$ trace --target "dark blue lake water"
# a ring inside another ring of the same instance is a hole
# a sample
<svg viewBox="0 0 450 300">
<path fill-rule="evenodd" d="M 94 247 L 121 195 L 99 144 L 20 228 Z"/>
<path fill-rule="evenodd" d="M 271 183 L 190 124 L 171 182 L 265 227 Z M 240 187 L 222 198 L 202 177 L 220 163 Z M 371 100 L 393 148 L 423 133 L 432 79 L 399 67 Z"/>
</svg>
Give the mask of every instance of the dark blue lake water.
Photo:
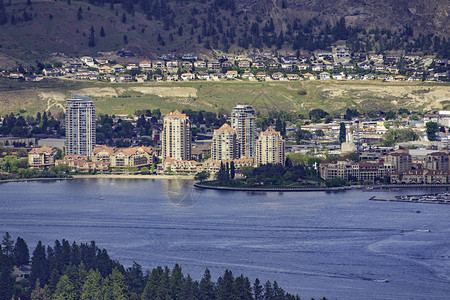
<svg viewBox="0 0 450 300">
<path fill-rule="evenodd" d="M 253 281 L 257 276 L 261 281 L 274 280 L 287 291 L 298 294 L 304 299 L 325 296 L 330 299 L 450 299 L 450 206 L 444 205 L 380 202 L 367 200 L 374 195 L 381 198 L 401 194 L 421 194 L 423 190 L 380 192 L 351 191 L 335 193 L 316 192 L 298 193 L 263 193 L 199 191 L 191 187 L 191 182 L 182 180 L 108 179 L 78 179 L 66 181 L 46 182 L 27 182 L 0 184 L 0 233 L 10 232 L 14 238 L 21 236 L 27 241 L 32 252 L 38 240 L 51 245 L 58 239 L 81 242 L 95 240 L 100 247 L 107 249 L 111 257 L 128 266 L 135 260 L 145 268 L 181 263 L 183 271 L 200 280 L 205 268 L 209 268 L 215 280 L 227 267 L 236 275 L 244 274 Z"/>
</svg>

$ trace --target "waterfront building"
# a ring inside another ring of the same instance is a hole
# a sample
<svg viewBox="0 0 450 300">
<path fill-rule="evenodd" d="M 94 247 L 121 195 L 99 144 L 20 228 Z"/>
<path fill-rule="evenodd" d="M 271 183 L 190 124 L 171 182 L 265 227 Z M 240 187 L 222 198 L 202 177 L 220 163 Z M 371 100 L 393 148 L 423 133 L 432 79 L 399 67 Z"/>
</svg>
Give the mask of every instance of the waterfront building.
<svg viewBox="0 0 450 300">
<path fill-rule="evenodd" d="M 30 167 L 39 168 L 49 167 L 50 166 L 55 165 L 55 162 L 57 154 L 57 150 L 53 148 L 45 146 L 44 146 L 37 148 L 33 148 L 28 154 L 28 163 Z"/>
<path fill-rule="evenodd" d="M 213 132 L 214 133 L 211 148 L 211 158 L 214 160 L 232 160 L 239 157 L 238 156 L 237 137 L 236 130 L 231 128 L 226 122 L 223 126 Z"/>
<path fill-rule="evenodd" d="M 162 155 L 163 161 L 169 157 L 176 160 L 189 160 L 191 153 L 191 137 L 190 124 L 189 117 L 185 114 L 180 113 L 177 109 L 175 111 L 165 116 L 163 120 L 162 143 Z"/>
<path fill-rule="evenodd" d="M 279 131 L 275 131 L 271 126 L 265 132 L 261 132 L 256 143 L 256 164 L 257 166 L 265 164 L 284 164 L 285 152 L 284 141 Z"/>
<path fill-rule="evenodd" d="M 413 169 L 412 168 L 412 158 L 410 154 L 409 153 L 401 152 L 394 152 L 387 154 L 384 158 L 386 164 L 388 164 L 392 165 L 393 171 L 396 172 L 401 172 L 409 170 Z"/>
<path fill-rule="evenodd" d="M 427 169 L 434 170 L 450 170 L 449 160 L 450 156 L 450 154 L 442 151 L 443 152 L 434 152 L 426 155 L 425 165 Z"/>
<path fill-rule="evenodd" d="M 237 131 L 237 139 L 239 152 L 237 156 L 241 157 L 254 158 L 256 153 L 256 115 L 255 111 L 252 106 L 247 103 L 238 103 L 236 107 L 232 109 L 231 120 L 231 127 Z"/>
<path fill-rule="evenodd" d="M 154 153 L 154 148 L 141 146 L 137 147 L 121 148 L 115 149 L 104 145 L 99 147 L 94 148 L 93 152 L 93 156 L 92 160 L 95 162 L 104 162 L 108 163 L 111 168 L 120 167 L 140 167 L 149 166 L 155 162 Z"/>
<path fill-rule="evenodd" d="M 78 154 L 90 157 L 92 156 L 92 152 L 96 142 L 96 119 L 95 106 L 91 98 L 77 95 L 73 95 L 72 98 L 67 100 L 66 111 L 66 154 Z"/>
</svg>

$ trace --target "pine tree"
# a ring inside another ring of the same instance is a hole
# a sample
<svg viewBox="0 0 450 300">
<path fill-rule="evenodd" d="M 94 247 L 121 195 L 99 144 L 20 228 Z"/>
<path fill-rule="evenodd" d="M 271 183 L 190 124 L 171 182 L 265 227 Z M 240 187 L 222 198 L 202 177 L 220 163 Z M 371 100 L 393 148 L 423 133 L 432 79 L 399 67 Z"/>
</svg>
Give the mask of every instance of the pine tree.
<svg viewBox="0 0 450 300">
<path fill-rule="evenodd" d="M 231 161 L 230 166 L 230 178 L 233 179 L 235 178 L 235 166 L 234 161 Z"/>
<path fill-rule="evenodd" d="M 176 264 L 172 271 L 172 273 L 170 279 L 170 287 L 171 299 L 181 299 L 181 291 L 183 276 L 181 267 L 177 264 Z"/>
<path fill-rule="evenodd" d="M 100 35 L 101 37 L 105 37 L 105 31 L 103 26 L 101 26 Z"/>
<path fill-rule="evenodd" d="M 216 299 L 215 288 L 214 284 L 211 280 L 211 275 L 209 269 L 205 269 L 204 275 L 200 282 L 199 286 L 200 292 L 200 299 L 203 300 L 207 300 L 211 299 L 212 300 Z"/>
<path fill-rule="evenodd" d="M 82 287 L 81 296 L 80 300 L 92 300 L 101 299 L 102 293 L 102 277 L 99 271 L 95 269 L 95 271 L 91 269 L 88 274 L 86 278 L 85 282 Z"/>
<path fill-rule="evenodd" d="M 13 277 L 9 274 L 11 274 L 11 269 L 8 267 L 3 267 L 0 271 L 0 300 L 10 300 L 12 297 L 14 289 L 14 282 Z"/>
<path fill-rule="evenodd" d="M 81 14 L 83 14 L 83 10 L 82 10 L 81 6 L 80 6 L 77 13 L 77 18 L 79 21 L 83 19 L 83 15 Z"/>
<path fill-rule="evenodd" d="M 75 287 L 73 285 L 69 279 L 69 277 L 65 275 L 62 275 L 57 285 L 55 292 L 53 296 L 53 300 L 74 300 L 78 299 Z"/>
<path fill-rule="evenodd" d="M 128 289 L 125 283 L 125 279 L 124 275 L 120 272 L 118 268 L 116 267 L 108 277 L 109 281 L 109 285 L 108 289 L 112 292 L 113 299 L 118 300 L 124 300 L 128 299 Z"/>
<path fill-rule="evenodd" d="M 3 254 L 4 254 L 7 256 L 12 257 L 14 254 L 14 242 L 11 237 L 9 233 L 10 232 L 6 232 L 1 243 L 2 247 Z"/>
<path fill-rule="evenodd" d="M 346 130 L 345 123 L 341 122 L 340 125 L 339 137 L 339 141 L 341 144 L 346 141 Z"/>
<path fill-rule="evenodd" d="M 218 299 L 221 300 L 233 299 L 234 298 L 233 287 L 234 279 L 231 271 L 227 269 L 224 274 L 223 277 L 219 277 L 217 284 L 218 286 Z"/>
<path fill-rule="evenodd" d="M 95 31 L 93 27 L 94 26 L 91 26 L 90 31 L 89 39 L 88 42 L 88 46 L 90 47 L 94 47 L 96 43 L 95 42 Z"/>
<path fill-rule="evenodd" d="M 254 283 L 253 288 L 254 299 L 257 300 L 263 300 L 263 288 L 258 278 L 256 278 Z"/>
<path fill-rule="evenodd" d="M 43 246 L 41 241 L 39 241 L 33 253 L 31 268 L 31 273 L 30 277 L 32 285 L 34 285 L 34 284 L 39 277 L 41 283 L 44 284 L 47 282 L 49 274 L 48 267 L 48 262 L 46 258 L 45 247 Z"/>
<path fill-rule="evenodd" d="M 30 259 L 30 256 L 28 247 L 26 243 L 22 238 L 18 237 L 14 248 L 15 263 L 18 265 L 28 264 Z"/>
</svg>

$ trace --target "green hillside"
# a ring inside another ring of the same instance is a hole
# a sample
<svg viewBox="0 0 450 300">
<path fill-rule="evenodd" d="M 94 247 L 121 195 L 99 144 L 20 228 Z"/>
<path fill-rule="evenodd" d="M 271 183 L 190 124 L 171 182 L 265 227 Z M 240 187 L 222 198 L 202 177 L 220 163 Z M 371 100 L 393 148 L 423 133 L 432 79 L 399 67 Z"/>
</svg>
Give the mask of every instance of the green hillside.
<svg viewBox="0 0 450 300">
<path fill-rule="evenodd" d="M 51 81 L 36 83 L 19 83 L 3 79 L 0 83 L 0 114 L 20 111 L 23 114 L 34 114 L 38 111 L 48 110 L 54 113 L 62 112 L 66 100 L 72 93 L 93 97 L 99 114 L 130 114 L 138 110 L 160 108 L 164 113 L 176 109 L 186 109 L 229 112 L 237 102 L 249 102 L 261 113 L 277 110 L 306 113 L 315 108 L 320 108 L 331 113 L 339 113 L 348 108 L 356 108 L 362 112 L 385 110 L 396 110 L 401 107 L 420 110 L 441 109 L 450 108 L 450 84 L 403 83 L 389 83 L 361 81 L 357 82 L 317 81 L 293 82 L 252 82 L 244 81 L 206 82 L 144 83 L 115 84 L 95 82 Z"/>
</svg>

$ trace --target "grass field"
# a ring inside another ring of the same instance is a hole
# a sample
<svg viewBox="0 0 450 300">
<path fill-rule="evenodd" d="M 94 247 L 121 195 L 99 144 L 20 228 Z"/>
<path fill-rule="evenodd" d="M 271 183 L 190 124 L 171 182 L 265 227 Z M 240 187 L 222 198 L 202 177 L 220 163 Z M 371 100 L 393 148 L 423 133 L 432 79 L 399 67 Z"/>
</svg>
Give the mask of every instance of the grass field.
<svg viewBox="0 0 450 300">
<path fill-rule="evenodd" d="M 330 113 L 337 113 L 349 108 L 357 108 L 360 112 L 396 109 L 403 107 L 416 110 L 445 109 L 450 107 L 450 84 L 402 83 L 387 83 L 362 81 L 348 82 L 326 81 L 284 82 L 259 82 L 239 81 L 209 82 L 139 83 L 115 84 L 109 83 L 54 80 L 37 83 L 23 83 L 2 79 L 0 83 L 0 114 L 11 113 L 34 114 L 39 111 L 48 110 L 54 113 L 62 112 L 66 100 L 72 93 L 93 97 L 99 114 L 131 114 L 138 110 L 160 108 L 164 114 L 172 110 L 189 108 L 194 110 L 219 111 L 229 112 L 239 102 L 247 102 L 253 105 L 257 111 L 264 113 L 271 111 L 282 111 L 306 113 L 315 108 L 320 108 Z"/>
</svg>

